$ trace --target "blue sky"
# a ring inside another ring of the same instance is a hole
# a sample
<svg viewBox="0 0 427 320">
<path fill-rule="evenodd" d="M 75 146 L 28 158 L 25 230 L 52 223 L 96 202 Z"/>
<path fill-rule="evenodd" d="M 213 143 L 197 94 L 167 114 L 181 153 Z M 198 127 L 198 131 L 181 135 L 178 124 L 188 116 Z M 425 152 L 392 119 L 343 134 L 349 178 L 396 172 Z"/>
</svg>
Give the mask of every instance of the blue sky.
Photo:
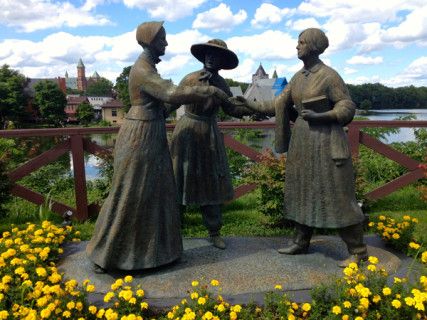
<svg viewBox="0 0 427 320">
<path fill-rule="evenodd" d="M 427 86 L 427 0 L 293 0 L 247 1 L 229 0 L 82 0 L 57 1 L 41 0 L 0 0 L 0 65 L 7 64 L 29 77 L 36 78 L 64 76 L 66 70 L 71 77 L 76 76 L 76 64 L 81 57 L 90 76 L 95 70 L 102 76 L 114 81 L 123 68 L 133 63 L 142 50 L 135 41 L 135 29 L 139 23 L 152 20 L 164 20 L 169 45 L 158 69 L 163 78 L 170 78 L 177 83 L 187 73 L 198 69 L 202 66 L 190 53 L 190 46 L 214 38 L 220 38 L 226 41 L 229 48 L 238 54 L 240 64 L 235 70 L 221 72 L 222 76 L 249 83 L 260 62 L 270 76 L 276 68 L 278 76 L 285 76 L 289 79 L 302 66 L 296 55 L 296 45 L 298 34 L 307 27 L 318 27 L 324 30 L 329 38 L 330 46 L 321 57 L 324 62 L 337 70 L 347 83 L 379 82 L 392 87 L 412 85 Z"/>
</svg>

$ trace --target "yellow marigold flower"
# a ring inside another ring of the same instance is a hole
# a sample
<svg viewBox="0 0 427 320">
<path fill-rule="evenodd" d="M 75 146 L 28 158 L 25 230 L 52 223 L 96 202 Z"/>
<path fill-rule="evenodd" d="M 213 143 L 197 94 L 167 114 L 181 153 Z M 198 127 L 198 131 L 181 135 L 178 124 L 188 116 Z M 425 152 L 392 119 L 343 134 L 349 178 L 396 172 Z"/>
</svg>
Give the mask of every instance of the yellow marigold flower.
<svg viewBox="0 0 427 320">
<path fill-rule="evenodd" d="M 55 272 L 56 273 L 54 273 L 50 276 L 48 278 L 49 281 L 54 284 L 60 282 L 62 278 L 61 275 Z"/>
<path fill-rule="evenodd" d="M 75 308 L 75 302 L 73 301 L 71 301 L 67 303 L 66 306 L 69 310 L 71 310 Z"/>
<path fill-rule="evenodd" d="M 278 290 L 282 290 L 283 289 L 281 285 L 280 284 L 276 284 L 274 288 Z"/>
<path fill-rule="evenodd" d="M 236 305 L 232 307 L 231 310 L 237 313 L 241 312 L 242 307 L 240 305 Z"/>
<path fill-rule="evenodd" d="M 372 264 L 378 264 L 379 260 L 377 257 L 373 256 L 369 256 L 368 261 Z"/>
<path fill-rule="evenodd" d="M 363 317 L 359 316 L 354 319 L 356 320 L 364 320 Z"/>
<path fill-rule="evenodd" d="M 82 286 L 87 286 L 90 282 L 90 280 L 89 279 L 85 279 L 82 284 L 84 285 Z"/>
<path fill-rule="evenodd" d="M 225 308 L 223 304 L 219 304 L 217 308 L 218 311 L 220 312 L 224 312 L 225 310 Z"/>
<path fill-rule="evenodd" d="M 296 320 L 295 316 L 293 314 L 289 314 L 287 319 L 290 320 Z"/>
<path fill-rule="evenodd" d="M 424 251 L 421 256 L 421 260 L 423 263 L 427 263 L 427 251 Z"/>
<path fill-rule="evenodd" d="M 96 314 L 97 312 L 97 307 L 92 305 L 88 307 L 88 311 L 92 314 Z"/>
<path fill-rule="evenodd" d="M 192 300 L 193 299 L 194 300 L 198 298 L 199 296 L 197 292 L 192 292 L 190 296 Z"/>
<path fill-rule="evenodd" d="M 358 265 L 354 262 L 353 262 L 349 264 L 348 267 L 354 270 L 358 270 Z"/>
<path fill-rule="evenodd" d="M 21 274 L 25 273 L 25 269 L 22 267 L 17 267 L 19 268 L 15 269 L 14 273 L 18 275 L 23 275 Z"/>
<path fill-rule="evenodd" d="M 7 319 L 9 315 L 8 311 L 4 310 L 3 310 L 1 311 L 0 312 L 0 319 Z"/>
<path fill-rule="evenodd" d="M 387 296 L 391 294 L 391 289 L 388 287 L 384 287 L 382 291 L 384 296 Z"/>
<path fill-rule="evenodd" d="M 128 302 L 130 303 L 128 304 L 136 304 L 136 299 L 137 298 L 134 297 L 130 298 Z"/>
<path fill-rule="evenodd" d="M 311 305 L 308 303 L 304 303 L 302 306 L 302 310 L 307 312 L 311 310 Z"/>
<path fill-rule="evenodd" d="M 186 303 L 187 305 L 187 300 L 186 299 L 182 299 L 181 302 L 181 304 L 185 305 Z"/>
<path fill-rule="evenodd" d="M 347 315 L 343 315 L 341 319 L 344 320 L 349 320 L 349 316 Z"/>
<path fill-rule="evenodd" d="M 104 315 L 107 320 L 116 320 L 118 319 L 118 315 L 113 309 L 109 308 L 110 309 L 107 309 Z"/>
<path fill-rule="evenodd" d="M 386 217 L 384 215 L 380 215 L 379 218 L 379 220 L 384 221 L 386 220 Z"/>
<path fill-rule="evenodd" d="M 421 276 L 420 279 L 421 280 L 419 280 L 422 285 L 427 286 L 427 276 Z"/>
<path fill-rule="evenodd" d="M 127 275 L 126 277 L 125 275 L 124 282 L 129 283 L 131 283 L 133 281 L 133 277 L 129 275 Z"/>
<path fill-rule="evenodd" d="M 199 284 L 199 282 L 194 280 L 194 282 L 193 280 L 191 284 L 193 287 L 197 287 Z"/>
<path fill-rule="evenodd" d="M 46 277 L 47 273 L 46 269 L 42 267 L 37 267 L 36 270 L 37 275 L 40 277 Z"/>
<path fill-rule="evenodd" d="M 44 318 L 49 318 L 51 314 L 51 311 L 49 309 L 45 308 L 46 309 L 41 310 L 40 314 L 41 318 L 46 319 Z"/>
<path fill-rule="evenodd" d="M 95 286 L 93 285 L 89 285 L 86 287 L 86 291 L 89 292 L 94 292 L 95 290 Z"/>
<path fill-rule="evenodd" d="M 203 319 L 211 320 L 213 318 L 213 314 L 209 311 L 205 313 L 202 318 Z"/>
<path fill-rule="evenodd" d="M 298 304 L 294 302 L 293 303 L 292 301 L 291 306 L 294 310 L 298 310 Z"/>
<path fill-rule="evenodd" d="M 392 238 L 396 240 L 400 238 L 400 235 L 397 233 L 393 233 Z"/>
<path fill-rule="evenodd" d="M 168 312 L 167 317 L 169 319 L 173 319 L 174 317 L 174 313 L 170 312 Z"/>
<path fill-rule="evenodd" d="M 236 312 L 232 311 L 231 311 L 229 315 L 230 316 L 230 320 L 236 320 L 237 319 L 237 315 Z"/>
<path fill-rule="evenodd" d="M 103 318 L 104 314 L 105 314 L 105 310 L 104 309 L 100 309 L 100 311 L 99 309 L 96 315 L 96 317 L 100 319 Z"/>
<path fill-rule="evenodd" d="M 368 309 L 369 307 L 369 300 L 366 298 L 361 298 L 359 301 L 361 306 L 365 309 Z"/>
<path fill-rule="evenodd" d="M 145 310 L 148 309 L 149 306 L 147 302 L 143 302 L 140 304 L 141 310 Z"/>
<path fill-rule="evenodd" d="M 412 221 L 414 223 L 418 223 L 419 222 L 417 218 L 413 218 Z"/>
<path fill-rule="evenodd" d="M 398 300 L 394 299 L 391 304 L 393 304 L 391 305 L 397 309 L 399 309 L 401 306 L 401 302 Z"/>
<path fill-rule="evenodd" d="M 47 305 L 48 301 L 48 297 L 46 296 L 42 296 L 44 297 L 40 297 L 39 300 L 38 298 L 36 302 L 37 306 L 42 307 L 46 305 Z"/>
<path fill-rule="evenodd" d="M 203 297 L 198 298 L 198 301 L 197 301 L 199 305 L 204 305 L 206 303 L 206 299 Z"/>
<path fill-rule="evenodd" d="M 367 269 L 372 272 L 375 272 L 376 270 L 376 266 L 373 264 L 371 264 L 367 266 Z"/>
<path fill-rule="evenodd" d="M 380 295 L 374 295 L 372 299 L 372 300 L 374 303 L 378 303 L 381 299 Z"/>
<path fill-rule="evenodd" d="M 347 301 L 345 301 L 344 300 L 343 305 L 345 308 L 350 308 L 352 306 L 351 302 Z"/>
<path fill-rule="evenodd" d="M 139 289 L 136 291 L 136 295 L 139 297 L 144 297 L 145 293 L 143 289 Z"/>
<path fill-rule="evenodd" d="M 218 280 L 212 279 L 214 280 L 211 280 L 210 284 L 213 286 L 219 286 L 219 284 L 220 284 Z"/>
<path fill-rule="evenodd" d="M 332 313 L 336 314 L 337 315 L 341 313 L 342 311 L 340 306 L 335 305 L 332 309 Z"/>
<path fill-rule="evenodd" d="M 369 222 L 368 226 L 371 227 L 375 226 L 375 223 L 373 222 Z"/>
<path fill-rule="evenodd" d="M 71 316 L 71 312 L 67 310 L 68 311 L 64 311 L 62 314 L 63 317 L 66 318 L 70 318 Z"/>
<path fill-rule="evenodd" d="M 411 297 L 407 297 L 403 300 L 405 300 L 405 302 L 408 306 L 412 306 L 415 305 L 415 300 Z"/>
<path fill-rule="evenodd" d="M 420 246 L 419 244 L 414 242 L 410 242 L 409 245 L 409 247 L 415 250 L 417 250 L 421 247 Z"/>
<path fill-rule="evenodd" d="M 10 275 L 6 275 L 2 277 L 2 282 L 3 284 L 7 284 L 11 282 L 12 281 L 12 277 Z"/>
</svg>

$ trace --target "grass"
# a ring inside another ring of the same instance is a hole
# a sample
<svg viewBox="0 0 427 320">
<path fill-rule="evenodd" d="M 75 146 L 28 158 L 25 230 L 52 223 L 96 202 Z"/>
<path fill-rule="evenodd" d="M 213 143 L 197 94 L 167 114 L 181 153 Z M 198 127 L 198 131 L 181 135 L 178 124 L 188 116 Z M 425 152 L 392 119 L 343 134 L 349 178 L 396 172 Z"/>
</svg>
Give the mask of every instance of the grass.
<svg viewBox="0 0 427 320">
<path fill-rule="evenodd" d="M 223 206 L 223 227 L 221 231 L 223 236 L 290 236 L 293 230 L 276 226 L 273 219 L 268 216 L 262 214 L 257 210 L 256 193 L 252 192 L 230 203 Z M 398 218 L 404 215 L 410 215 L 418 219 L 419 223 L 415 231 L 415 239 L 420 242 L 427 243 L 427 236 L 424 231 L 427 230 L 427 203 L 421 200 L 419 190 L 414 186 L 409 186 L 405 188 L 397 191 L 390 195 L 371 204 L 367 213 L 373 216 L 383 214 Z M 15 198 L 6 205 L 9 210 L 9 215 L 0 218 L 0 232 L 10 230 L 11 225 L 22 226 L 29 222 L 38 222 L 42 219 L 39 216 L 39 207 L 24 200 Z M 184 237 L 207 237 L 208 233 L 202 222 L 202 217 L 198 207 L 194 207 L 189 209 L 184 217 L 182 233 Z M 82 240 L 87 240 L 91 238 L 94 227 L 94 220 L 89 220 L 83 223 L 73 222 L 74 227 L 81 232 Z M 61 217 L 52 213 L 48 215 L 49 219 L 57 223 L 62 223 Z"/>
</svg>

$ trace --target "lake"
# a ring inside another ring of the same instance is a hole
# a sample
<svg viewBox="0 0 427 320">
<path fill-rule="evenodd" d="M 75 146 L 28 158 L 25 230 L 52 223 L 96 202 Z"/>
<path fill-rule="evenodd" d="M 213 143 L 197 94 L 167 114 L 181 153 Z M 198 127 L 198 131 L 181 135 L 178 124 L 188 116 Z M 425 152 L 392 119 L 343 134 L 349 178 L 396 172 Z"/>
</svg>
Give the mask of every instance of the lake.
<svg viewBox="0 0 427 320">
<path fill-rule="evenodd" d="M 393 109 L 391 110 L 372 110 L 372 114 L 362 115 L 370 120 L 395 120 L 402 116 L 415 115 L 417 120 L 427 120 L 427 109 Z M 99 173 L 99 166 L 102 165 L 102 161 L 95 156 L 91 155 L 85 158 L 86 176 L 89 181 L 98 177 Z M 398 142 L 403 142 L 415 140 L 414 132 L 414 128 L 401 128 L 399 133 L 390 135 L 383 142 L 387 143 Z M 248 145 L 258 145 L 261 149 L 266 148 L 273 148 L 274 134 L 272 129 L 264 131 L 263 139 L 254 141 L 249 141 Z M 113 146 L 115 141 L 115 135 L 91 135 L 93 141 L 102 146 L 109 147 Z M 70 164 L 72 169 L 72 159 Z"/>
</svg>

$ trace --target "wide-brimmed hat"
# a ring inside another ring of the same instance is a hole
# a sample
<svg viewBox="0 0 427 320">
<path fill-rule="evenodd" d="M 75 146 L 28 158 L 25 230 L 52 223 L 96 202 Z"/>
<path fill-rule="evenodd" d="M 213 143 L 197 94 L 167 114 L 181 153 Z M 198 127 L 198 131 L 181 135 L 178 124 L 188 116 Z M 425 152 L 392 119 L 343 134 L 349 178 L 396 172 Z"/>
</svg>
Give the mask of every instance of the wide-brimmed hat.
<svg viewBox="0 0 427 320">
<path fill-rule="evenodd" d="M 220 65 L 221 69 L 233 69 L 237 67 L 239 62 L 237 55 L 232 51 L 227 48 L 227 44 L 221 39 L 211 39 L 207 43 L 195 44 L 191 46 L 191 52 L 197 59 L 203 63 L 205 62 L 205 57 L 206 53 L 213 53 L 219 56 L 221 60 L 221 64 Z"/>
</svg>

